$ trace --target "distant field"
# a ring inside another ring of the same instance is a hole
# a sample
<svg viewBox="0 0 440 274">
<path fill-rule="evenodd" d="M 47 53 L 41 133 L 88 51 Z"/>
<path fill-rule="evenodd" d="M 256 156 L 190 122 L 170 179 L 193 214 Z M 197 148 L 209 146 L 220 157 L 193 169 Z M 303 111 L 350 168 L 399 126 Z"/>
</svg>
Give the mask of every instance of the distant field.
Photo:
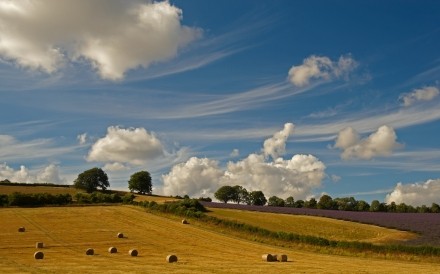
<svg viewBox="0 0 440 274">
<path fill-rule="evenodd" d="M 299 215 L 303 215 L 325 217 L 342 220 L 357 222 L 408 231 L 419 232 L 421 236 L 403 243 L 410 245 L 425 245 L 440 246 L 440 213 L 401 213 L 379 212 L 363 212 L 349 211 L 327 210 L 304 208 L 276 207 L 268 206 L 258 206 L 202 202 L 203 206 L 214 208 L 225 208 L 252 211 Z"/>
<path fill-rule="evenodd" d="M 397 230 L 384 228 L 376 226 L 357 223 L 327 218 L 298 215 L 281 214 L 239 210 L 231 209 L 207 208 L 211 211 L 207 215 L 235 220 L 244 223 L 264 228 L 273 231 L 278 231 L 289 232 L 302 235 L 308 235 L 326 238 L 330 240 L 347 241 L 360 241 L 374 243 L 394 243 L 416 238 L 416 234 Z"/>
<path fill-rule="evenodd" d="M 319 254 L 293 249 L 285 249 L 242 240 L 205 229 L 201 229 L 191 225 L 184 225 L 178 220 L 174 220 L 146 213 L 139 208 L 127 206 L 97 206 L 90 207 L 0 208 L 0 217 L 2 221 L 0 236 L 0 273 L 342 273 L 401 273 L 403 270 L 408 273 L 440 273 L 440 263 L 431 263 L 400 261 L 388 259 L 364 258 Z M 265 253 L 287 254 L 289 259 L 287 263 L 273 262 L 275 263 L 262 262 L 261 255 Z M 36 249 L 34 244 L 39 241 L 44 242 L 46 247 L 42 249 L 45 254 L 44 260 L 34 260 L 33 255 Z M 176 254 L 179 259 L 178 263 L 169 264 L 164 261 L 168 254 Z M 139 251 L 139 257 L 129 257 L 128 250 L 135 248 Z M 95 248 L 96 256 L 86 256 L 84 252 L 88 248 Z M 106 251 L 111 246 L 117 247 L 119 252 L 112 255 Z M 25 233 L 16 232 L 19 226 L 27 227 Z M 119 239 L 115 236 L 122 231 L 127 238 Z"/>
<path fill-rule="evenodd" d="M 84 192 L 84 191 L 71 187 L 64 187 L 42 186 L 25 186 L 19 185 L 21 186 L 0 185 L 0 194 L 11 194 L 15 192 L 19 192 L 27 194 L 40 193 L 62 194 L 67 193 L 71 194 L 72 196 L 79 192 Z"/>
<path fill-rule="evenodd" d="M 62 194 L 68 193 L 73 196 L 79 192 L 85 192 L 82 190 L 78 189 L 71 186 L 62 187 L 46 186 L 36 186 L 28 185 L 30 186 L 17 185 L 13 186 L 9 185 L 0 185 L 0 194 L 11 194 L 15 192 L 19 192 L 27 194 L 39 193 Z M 176 198 L 160 196 L 152 195 L 143 195 L 135 194 L 135 201 L 154 201 L 160 203 L 177 200 Z M 129 193 L 122 191 L 113 191 L 118 192 L 122 194 Z"/>
</svg>

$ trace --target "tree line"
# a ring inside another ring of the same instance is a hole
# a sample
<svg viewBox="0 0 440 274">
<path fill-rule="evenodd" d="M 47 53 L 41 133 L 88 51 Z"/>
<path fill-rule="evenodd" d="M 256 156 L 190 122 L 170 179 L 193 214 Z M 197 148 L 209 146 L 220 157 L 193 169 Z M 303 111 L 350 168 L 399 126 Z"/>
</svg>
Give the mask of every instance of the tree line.
<svg viewBox="0 0 440 274">
<path fill-rule="evenodd" d="M 253 191 L 249 192 L 242 186 L 237 185 L 235 186 L 223 186 L 218 189 L 214 194 L 215 198 L 222 202 L 227 203 L 229 200 L 238 204 L 242 203 L 250 205 L 264 206 L 267 202 L 267 199 L 262 191 Z"/>
<path fill-rule="evenodd" d="M 389 204 L 373 200 L 371 204 L 363 200 L 357 200 L 353 197 L 333 198 L 328 195 L 322 195 L 317 201 L 314 197 L 307 200 L 296 200 L 291 196 L 285 199 L 276 196 L 272 196 L 267 200 L 262 191 L 255 191 L 249 192 L 242 186 L 237 185 L 235 186 L 221 186 L 214 194 L 215 198 L 222 202 L 226 203 L 230 201 L 238 204 L 257 205 L 261 206 L 265 205 L 283 207 L 320 209 L 329 210 L 354 211 L 388 212 L 405 213 L 440 213 L 440 207 L 437 203 L 433 203 L 429 206 L 424 205 L 415 207 L 404 203 L 397 204 L 394 202 L 389 203 Z"/>
</svg>

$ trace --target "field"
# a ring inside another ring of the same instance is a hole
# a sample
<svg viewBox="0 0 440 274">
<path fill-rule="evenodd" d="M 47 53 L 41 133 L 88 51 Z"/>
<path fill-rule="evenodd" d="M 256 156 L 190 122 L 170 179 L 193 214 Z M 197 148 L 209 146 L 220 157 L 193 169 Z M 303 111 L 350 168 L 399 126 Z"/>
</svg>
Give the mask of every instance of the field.
<svg viewBox="0 0 440 274">
<path fill-rule="evenodd" d="M 348 211 L 326 210 L 303 208 L 275 207 L 267 206 L 255 206 L 231 204 L 202 202 L 206 207 L 215 208 L 225 208 L 252 211 L 277 213 L 286 214 L 326 217 L 334 219 L 344 220 L 376 225 L 401 230 L 417 232 L 420 236 L 401 243 L 411 245 L 425 245 L 440 246 L 440 213 L 399 213 L 377 212 L 362 212 Z"/>
<path fill-rule="evenodd" d="M 247 211 L 232 209 L 209 208 L 210 212 L 207 214 L 219 218 L 235 220 L 244 223 L 264 228 L 273 231 L 281 231 L 304 235 L 308 235 L 325 238 L 330 240 L 347 241 L 360 241 L 374 243 L 400 243 L 409 239 L 413 239 L 418 236 L 413 233 L 390 229 L 369 225 L 327 218 L 298 215 L 269 213 L 252 211 Z"/>
<path fill-rule="evenodd" d="M 0 185 L 0 194 L 11 194 L 15 192 L 18 192 L 26 194 L 42 193 L 59 194 L 63 194 L 67 193 L 73 196 L 77 193 L 80 192 L 85 192 L 72 187 L 64 187 L 42 186 L 35 186 L 31 185 L 27 186 L 23 185 L 18 186 L 8 185 Z"/>
<path fill-rule="evenodd" d="M 180 220 L 166 218 L 146 213 L 139 208 L 128 206 L 96 206 L 90 207 L 0 208 L 0 217 L 2 221 L 0 244 L 0 273 L 339 273 L 343 272 L 358 273 L 398 273 L 404 269 L 409 273 L 440 273 L 440 264 L 435 263 L 400 261 L 388 259 L 349 257 L 321 254 L 293 249 L 280 248 L 243 240 L 198 227 L 181 224 Z M 261 255 L 266 253 L 287 254 L 290 261 L 284 263 L 278 262 L 267 263 L 261 260 Z M 35 243 L 42 241 L 46 246 L 42 249 L 45 254 L 44 260 L 35 260 L 32 254 L 36 251 Z M 165 261 L 167 254 L 176 254 L 180 260 L 176 263 L 170 264 Z M 129 257 L 128 250 L 134 248 L 139 251 L 139 257 Z M 96 255 L 85 256 L 86 248 L 95 248 Z M 106 252 L 110 246 L 118 247 L 118 253 L 112 254 Z M 25 233 L 16 232 L 19 226 L 27 227 Z M 123 232 L 126 237 L 121 239 L 116 237 L 118 232 Z"/>
</svg>

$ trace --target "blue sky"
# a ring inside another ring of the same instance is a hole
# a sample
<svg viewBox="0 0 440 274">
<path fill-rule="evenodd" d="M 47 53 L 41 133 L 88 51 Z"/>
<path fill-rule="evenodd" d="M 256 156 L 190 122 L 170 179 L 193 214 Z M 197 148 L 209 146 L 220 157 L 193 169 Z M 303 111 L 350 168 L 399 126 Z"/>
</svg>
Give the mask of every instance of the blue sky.
<svg viewBox="0 0 440 274">
<path fill-rule="evenodd" d="M 211 196 L 222 185 L 243 185 L 249 190 L 263 190 L 267 197 L 274 195 L 284 198 L 306 199 L 327 193 L 333 197 L 353 196 L 357 199 L 403 202 L 415 205 L 440 203 L 440 146 L 438 140 L 440 129 L 440 50 L 440 3 L 436 1 L 180 1 L 159 2 L 139 1 L 0 1 L 0 178 L 23 182 L 50 182 L 71 184 L 80 172 L 96 166 L 107 171 L 112 189 L 127 189 L 128 176 L 140 170 L 147 170 L 152 174 L 155 193 L 170 195 Z"/>
</svg>

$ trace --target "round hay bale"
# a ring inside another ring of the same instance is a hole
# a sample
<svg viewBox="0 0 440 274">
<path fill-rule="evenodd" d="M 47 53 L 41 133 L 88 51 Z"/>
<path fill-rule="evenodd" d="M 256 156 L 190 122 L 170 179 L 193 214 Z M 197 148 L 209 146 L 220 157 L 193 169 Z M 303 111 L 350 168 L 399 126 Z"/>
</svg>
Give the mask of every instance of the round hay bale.
<svg viewBox="0 0 440 274">
<path fill-rule="evenodd" d="M 36 248 L 43 248 L 44 246 L 43 242 L 37 242 L 36 244 Z"/>
<path fill-rule="evenodd" d="M 117 253 L 117 248 L 115 247 L 110 247 L 108 250 L 109 253 Z"/>
<path fill-rule="evenodd" d="M 129 250 L 129 255 L 132 256 L 137 256 L 138 255 L 138 251 L 136 249 L 133 249 Z"/>
<path fill-rule="evenodd" d="M 94 255 L 94 249 L 90 248 L 86 250 L 86 255 Z"/>
<path fill-rule="evenodd" d="M 280 254 L 278 260 L 281 262 L 287 262 L 287 255 L 283 254 L 281 256 Z"/>
<path fill-rule="evenodd" d="M 117 236 L 119 238 L 124 238 L 124 234 L 122 233 L 118 233 Z"/>
<path fill-rule="evenodd" d="M 273 258 L 274 257 L 270 254 L 263 254 L 262 257 L 263 261 L 272 262 L 274 261 Z"/>
<path fill-rule="evenodd" d="M 19 227 L 18 230 L 18 232 L 25 232 L 25 227 Z"/>
<path fill-rule="evenodd" d="M 182 224 L 189 224 L 189 222 L 185 219 L 183 219 L 182 222 Z"/>
<path fill-rule="evenodd" d="M 38 251 L 34 253 L 34 258 L 38 260 L 39 259 L 43 259 L 44 257 L 44 253 L 40 251 Z"/>
<path fill-rule="evenodd" d="M 272 256 L 272 261 L 278 261 L 278 255 L 276 254 L 271 254 Z"/>
<path fill-rule="evenodd" d="M 177 262 L 178 260 L 177 256 L 175 255 L 169 255 L 166 257 L 166 261 L 169 263 Z"/>
</svg>

